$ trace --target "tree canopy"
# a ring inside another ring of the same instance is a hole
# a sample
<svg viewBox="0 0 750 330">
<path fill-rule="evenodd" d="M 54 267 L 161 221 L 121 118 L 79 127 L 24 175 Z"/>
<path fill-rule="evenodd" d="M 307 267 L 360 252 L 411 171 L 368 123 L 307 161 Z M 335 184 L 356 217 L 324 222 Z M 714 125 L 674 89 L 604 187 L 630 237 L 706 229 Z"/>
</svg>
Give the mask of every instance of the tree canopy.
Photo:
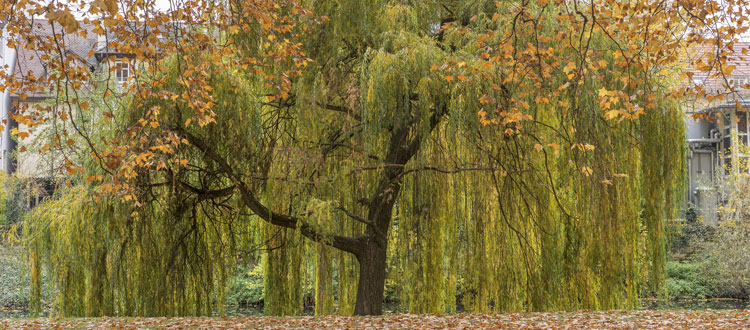
<svg viewBox="0 0 750 330">
<path fill-rule="evenodd" d="M 687 95 L 706 96 L 681 82 L 684 53 L 696 47 L 718 46 L 699 60 L 716 77 L 732 72 L 722 55 L 746 30 L 746 6 L 736 1 L 477 1 L 239 0 L 221 1 L 183 0 L 160 12 L 151 1 L 65 1 L 23 1 L 0 5 L 12 45 L 38 50 L 47 67 L 44 77 L 5 74 L 5 86 L 21 98 L 40 92 L 50 96 L 47 102 L 19 107 L 13 118 L 30 130 L 50 132 L 47 142 L 36 142 L 26 151 L 53 155 L 64 161 L 64 174 L 73 184 L 24 223 L 38 299 L 41 266 L 45 264 L 59 290 L 55 308 L 63 315 L 165 315 L 210 314 L 220 301 L 232 265 L 249 250 L 264 257 L 266 313 L 300 314 L 302 284 L 314 282 L 316 313 L 381 314 L 385 283 L 392 280 L 409 312 L 452 312 L 459 304 L 474 312 L 635 307 L 640 290 L 659 290 L 665 259 L 665 221 L 674 217 L 684 169 L 684 128 L 681 101 Z M 65 49 L 65 34 L 90 34 L 105 38 L 110 62 L 126 54 L 135 72 L 122 89 L 112 84 L 113 67 L 94 72 L 81 67 Z M 43 37 L 33 34 L 34 19 L 43 16 L 53 32 Z M 314 274 L 302 272 L 301 264 L 313 265 Z"/>
</svg>

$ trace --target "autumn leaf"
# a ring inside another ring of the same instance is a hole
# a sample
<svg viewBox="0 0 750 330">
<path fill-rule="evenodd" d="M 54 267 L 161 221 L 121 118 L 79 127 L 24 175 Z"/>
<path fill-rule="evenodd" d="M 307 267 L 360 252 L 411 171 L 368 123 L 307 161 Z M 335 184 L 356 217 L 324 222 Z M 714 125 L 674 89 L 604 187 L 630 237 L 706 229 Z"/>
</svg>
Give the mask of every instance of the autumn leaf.
<svg viewBox="0 0 750 330">
<path fill-rule="evenodd" d="M 605 88 L 603 87 L 598 90 L 598 96 L 601 97 L 605 97 L 609 95 L 609 91 Z"/>
<path fill-rule="evenodd" d="M 620 112 L 620 110 L 609 110 L 611 111 L 607 111 L 604 115 L 604 118 L 607 120 L 611 120 L 616 118 L 619 116 Z"/>
<path fill-rule="evenodd" d="M 581 169 L 581 171 L 584 175 L 588 177 L 589 176 L 592 174 L 593 174 L 593 170 L 590 167 L 584 166 Z"/>
</svg>

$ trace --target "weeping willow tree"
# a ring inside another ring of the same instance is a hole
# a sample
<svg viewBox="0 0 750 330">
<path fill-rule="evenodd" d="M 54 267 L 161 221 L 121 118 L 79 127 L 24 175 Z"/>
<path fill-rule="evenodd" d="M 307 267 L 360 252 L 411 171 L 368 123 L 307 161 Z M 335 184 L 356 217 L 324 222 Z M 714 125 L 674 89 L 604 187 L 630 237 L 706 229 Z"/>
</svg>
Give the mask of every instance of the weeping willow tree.
<svg viewBox="0 0 750 330">
<path fill-rule="evenodd" d="M 182 220 L 169 210 L 145 209 L 135 211 L 117 202 L 94 196 L 82 186 L 71 189 L 58 198 L 36 209 L 30 215 L 35 220 L 24 227 L 27 236 L 34 237 L 29 246 L 32 275 L 32 309 L 38 313 L 40 308 L 41 265 L 48 265 L 47 271 L 51 277 L 54 312 L 60 315 L 139 315 L 144 316 L 167 315 L 211 315 L 216 307 L 212 301 L 218 296 L 221 302 L 233 263 L 231 233 L 224 228 L 220 230 L 198 216 L 195 222 Z"/>
<path fill-rule="evenodd" d="M 118 197 L 94 200 L 74 189 L 38 212 L 26 227 L 32 247 L 32 270 L 45 261 L 60 292 L 56 307 L 64 315 L 175 315 L 211 313 L 215 301 L 221 302 L 228 271 L 236 260 L 237 244 L 262 243 L 268 250 L 263 254 L 266 314 L 301 314 L 303 284 L 314 283 L 316 314 L 381 314 L 386 280 L 395 284 L 405 309 L 418 313 L 453 312 L 461 305 L 474 312 L 622 308 L 635 307 L 640 289 L 659 287 L 665 261 L 664 222 L 673 216 L 684 165 L 682 113 L 667 84 L 670 78 L 654 45 L 674 45 L 675 22 L 642 21 L 651 11 L 619 5 L 477 1 L 330 1 L 300 2 L 229 1 L 221 15 L 230 23 L 223 28 L 192 27 L 176 51 L 145 71 L 152 76 L 134 78 L 133 97 L 114 115 L 117 126 L 103 145 L 92 143 L 91 167 L 108 178 L 103 188 Z M 594 16 L 618 17 L 605 24 Z M 314 272 L 302 269 L 312 259 Z"/>
</svg>

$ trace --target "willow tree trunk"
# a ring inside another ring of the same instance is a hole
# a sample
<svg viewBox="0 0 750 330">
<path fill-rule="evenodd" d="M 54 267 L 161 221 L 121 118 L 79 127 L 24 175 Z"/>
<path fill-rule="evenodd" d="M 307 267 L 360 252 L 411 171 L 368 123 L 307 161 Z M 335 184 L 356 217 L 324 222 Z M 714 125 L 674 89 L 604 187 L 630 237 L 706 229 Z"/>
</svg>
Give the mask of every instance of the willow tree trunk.
<svg viewBox="0 0 750 330">
<path fill-rule="evenodd" d="M 357 294 L 354 315 L 381 315 L 384 298 L 384 291 L 386 272 L 386 263 L 387 241 L 383 241 L 379 242 L 371 237 L 364 245 L 361 253 L 357 255 L 360 268 Z"/>
</svg>

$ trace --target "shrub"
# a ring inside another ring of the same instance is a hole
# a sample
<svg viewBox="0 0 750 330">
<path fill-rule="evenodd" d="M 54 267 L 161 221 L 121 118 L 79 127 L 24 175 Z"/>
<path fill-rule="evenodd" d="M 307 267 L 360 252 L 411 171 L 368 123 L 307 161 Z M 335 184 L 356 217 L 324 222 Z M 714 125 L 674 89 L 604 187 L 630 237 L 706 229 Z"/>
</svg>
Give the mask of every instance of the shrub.
<svg viewBox="0 0 750 330">
<path fill-rule="evenodd" d="M 668 298 L 673 299 L 695 298 L 704 299 L 711 296 L 711 290 L 705 284 L 704 276 L 699 263 L 685 263 L 672 261 L 667 263 L 667 277 L 666 282 Z"/>
<path fill-rule="evenodd" d="M 750 291 L 750 219 L 726 219 L 716 228 L 717 234 L 714 240 L 706 241 L 702 253 L 702 268 L 707 285 L 712 288 L 712 295 L 718 297 L 748 299 Z"/>
<path fill-rule="evenodd" d="M 263 304 L 263 269 L 262 264 L 252 265 L 247 265 L 241 264 L 237 266 L 236 272 L 229 289 L 227 303 L 240 306 L 258 306 Z"/>
<path fill-rule="evenodd" d="M 708 286 L 712 288 L 712 295 L 718 297 L 726 297 L 746 299 L 750 290 L 750 166 L 745 159 L 740 159 L 739 163 L 724 180 L 718 180 L 722 185 L 721 189 L 723 204 L 718 207 L 720 219 L 719 223 L 715 229 L 715 234 L 704 241 L 700 258 L 705 279 Z"/>
<path fill-rule="evenodd" d="M 695 209 L 691 207 L 686 210 L 685 218 L 685 222 L 677 226 L 674 230 L 673 234 L 670 238 L 670 248 L 673 260 L 690 260 L 700 253 L 705 242 L 711 240 L 715 235 L 715 228 L 700 221 Z"/>
<path fill-rule="evenodd" d="M 23 185 L 17 184 L 15 185 L 10 185 L 7 197 L 3 200 L 5 201 L 4 206 L 5 216 L 3 217 L 7 225 L 8 224 L 12 224 L 20 222 L 27 210 L 26 207 L 26 200 L 24 192 Z"/>
</svg>

